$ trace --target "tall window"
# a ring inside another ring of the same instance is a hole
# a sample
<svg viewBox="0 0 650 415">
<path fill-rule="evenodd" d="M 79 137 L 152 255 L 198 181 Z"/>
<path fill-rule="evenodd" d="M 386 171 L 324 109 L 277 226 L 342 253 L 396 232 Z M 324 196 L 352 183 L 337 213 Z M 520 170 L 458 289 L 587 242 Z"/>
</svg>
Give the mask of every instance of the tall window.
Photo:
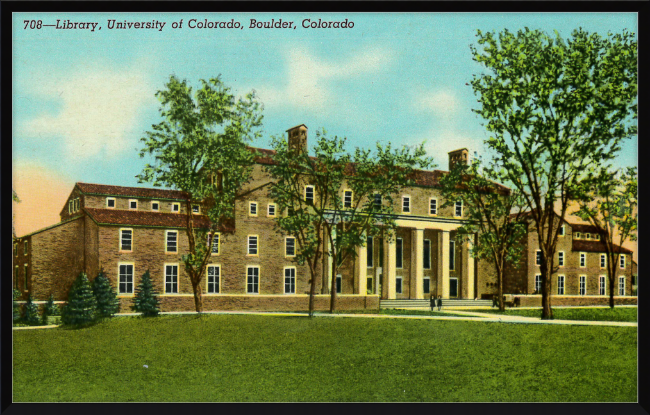
<svg viewBox="0 0 650 415">
<path fill-rule="evenodd" d="M 249 215 L 252 216 L 257 216 L 257 202 L 249 202 Z"/>
<path fill-rule="evenodd" d="M 133 284 L 134 266 L 131 264 L 119 264 L 119 285 L 118 283 L 119 294 L 133 294 Z"/>
<path fill-rule="evenodd" d="M 178 293 L 178 265 L 165 265 L 165 293 Z"/>
<path fill-rule="evenodd" d="M 564 295 L 565 291 L 565 278 L 563 275 L 559 275 L 561 276 L 558 276 L 558 295 Z"/>
<path fill-rule="evenodd" d="M 120 251 L 132 251 L 132 243 L 133 233 L 132 229 L 121 229 L 120 232 Z"/>
<path fill-rule="evenodd" d="M 625 255 L 620 255 L 620 268 L 623 269 L 624 269 L 626 265 L 625 262 L 626 260 Z"/>
<path fill-rule="evenodd" d="M 428 212 L 432 215 L 437 215 L 437 199 L 433 198 L 431 198 L 430 201 L 430 207 L 429 205 L 430 212 Z"/>
<path fill-rule="evenodd" d="M 28 290 L 28 264 L 24 264 L 24 289 L 25 291 Z"/>
<path fill-rule="evenodd" d="M 308 203 L 313 203 L 314 201 L 314 187 L 312 186 L 306 186 L 305 189 L 305 201 Z"/>
<path fill-rule="evenodd" d="M 178 251 L 177 246 L 178 232 L 176 231 L 166 231 L 166 252 L 168 252 L 173 253 Z"/>
<path fill-rule="evenodd" d="M 580 253 L 580 267 L 586 267 L 586 253 Z"/>
<path fill-rule="evenodd" d="M 295 267 L 288 267 L 284 269 L 285 279 L 285 294 L 295 294 L 295 287 L 296 271 Z"/>
<path fill-rule="evenodd" d="M 541 294 L 542 286 L 542 277 L 540 274 L 536 274 L 538 275 L 535 275 L 535 292 L 539 294 L 540 292 Z"/>
<path fill-rule="evenodd" d="M 600 268 L 603 268 L 603 270 L 606 266 L 606 254 L 601 254 L 600 257 Z"/>
<path fill-rule="evenodd" d="M 429 279 L 428 277 L 423 279 L 423 293 L 425 294 L 429 294 L 430 292 L 430 277 Z"/>
<path fill-rule="evenodd" d="M 449 256 L 449 269 L 451 270 L 455 270 L 455 241 L 450 241 Z"/>
<path fill-rule="evenodd" d="M 212 241 L 211 254 L 215 255 L 219 254 L 220 246 L 220 235 L 219 233 L 215 233 L 214 232 Z M 209 234 L 208 236 L 208 241 L 209 239 Z"/>
<path fill-rule="evenodd" d="M 373 267 L 373 255 L 374 251 L 373 246 L 373 237 L 367 237 L 367 265 L 368 269 Z"/>
<path fill-rule="evenodd" d="M 536 265 L 541 265 L 542 257 L 542 252 L 541 250 L 537 250 L 536 253 Z"/>
<path fill-rule="evenodd" d="M 367 294 L 371 294 L 372 292 L 373 285 L 373 281 L 372 277 L 368 277 L 367 280 Z"/>
<path fill-rule="evenodd" d="M 296 256 L 295 251 L 295 238 L 293 237 L 287 237 L 285 240 L 285 256 L 290 257 Z"/>
<path fill-rule="evenodd" d="M 374 194 L 374 206 L 377 210 L 381 209 L 382 203 L 382 198 L 381 194 Z"/>
<path fill-rule="evenodd" d="M 462 200 L 459 200 L 455 202 L 455 216 L 457 217 L 461 217 L 463 213 L 463 204 Z"/>
<path fill-rule="evenodd" d="M 381 237 L 378 242 L 379 249 L 378 247 L 379 254 L 378 256 L 379 262 L 379 267 L 383 267 L 384 252 L 383 245 L 383 240 Z"/>
<path fill-rule="evenodd" d="M 402 277 L 397 277 L 396 280 L 396 293 L 398 294 L 402 294 Z"/>
<path fill-rule="evenodd" d="M 216 265 L 209 265 L 207 268 L 207 292 L 211 294 L 216 294 L 220 292 L 220 267 Z"/>
<path fill-rule="evenodd" d="M 599 295 L 606 295 L 606 277 L 604 276 L 600 276 L 599 279 Z"/>
<path fill-rule="evenodd" d="M 425 239 L 423 245 L 424 252 L 423 253 L 423 268 L 426 269 L 431 269 L 431 241 Z"/>
<path fill-rule="evenodd" d="M 564 236 L 565 234 L 565 225 L 561 225 L 563 226 L 560 226 L 559 231 L 559 236 Z"/>
<path fill-rule="evenodd" d="M 558 266 L 562 267 L 563 265 L 564 267 L 564 252 L 560 251 L 559 253 L 558 251 Z"/>
<path fill-rule="evenodd" d="M 73 200 L 70 200 L 69 203 L 69 214 L 73 213 L 74 209 L 74 207 Z"/>
<path fill-rule="evenodd" d="M 402 238 L 397 238 L 396 241 L 396 268 L 402 268 L 403 266 L 403 242 Z"/>
<path fill-rule="evenodd" d="M 252 236 L 248 236 L 248 255 L 257 255 L 258 253 L 258 237 L 255 235 L 250 235 Z"/>
<path fill-rule="evenodd" d="M 625 277 L 623 276 L 621 277 L 619 277 L 618 292 L 619 297 L 620 296 L 624 296 L 625 294 Z"/>
<path fill-rule="evenodd" d="M 247 269 L 247 293 L 255 293 L 255 294 L 259 293 L 259 267 L 255 266 L 248 266 Z"/>
<path fill-rule="evenodd" d="M 410 196 L 403 196 L 402 199 L 402 209 L 403 213 L 410 213 L 411 211 L 410 200 Z"/>
<path fill-rule="evenodd" d="M 579 295 L 586 295 L 586 276 L 583 275 L 579 277 Z"/>
<path fill-rule="evenodd" d="M 15 284 L 15 289 L 19 289 L 19 278 L 18 280 L 19 267 L 17 264 L 15 267 L 15 280 L 14 278 Z"/>
<path fill-rule="evenodd" d="M 344 193 L 344 207 L 347 208 L 351 208 L 352 206 L 353 196 L 353 192 L 350 190 L 345 190 Z"/>
<path fill-rule="evenodd" d="M 24 252 L 23 251 L 25 257 L 26 256 L 28 255 L 28 249 L 29 241 L 25 240 L 24 243 L 24 248 L 23 246 Z"/>
<path fill-rule="evenodd" d="M 338 294 L 342 293 L 342 277 L 339 273 L 336 278 L 336 291 Z"/>
</svg>

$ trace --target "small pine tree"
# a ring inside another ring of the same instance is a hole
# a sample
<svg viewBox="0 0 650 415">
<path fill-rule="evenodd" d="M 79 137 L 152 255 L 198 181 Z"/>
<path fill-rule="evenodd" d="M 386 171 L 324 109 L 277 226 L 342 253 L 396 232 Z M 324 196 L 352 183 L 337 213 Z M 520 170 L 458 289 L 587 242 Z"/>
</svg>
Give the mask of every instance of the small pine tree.
<svg viewBox="0 0 650 415">
<path fill-rule="evenodd" d="M 86 274 L 82 272 L 72 285 L 68 297 L 68 302 L 64 307 L 62 313 L 62 323 L 68 325 L 80 325 L 88 323 L 95 319 L 97 312 L 97 303 L 94 296 Z"/>
<path fill-rule="evenodd" d="M 155 295 L 155 293 L 148 269 L 144 274 L 139 284 L 136 289 L 136 293 L 132 309 L 137 312 L 141 312 L 143 316 L 147 317 L 152 316 L 157 316 L 159 312 L 158 305 L 159 301 Z"/>
<path fill-rule="evenodd" d="M 93 291 L 97 304 L 98 317 L 112 317 L 119 309 L 119 302 L 117 299 L 117 295 L 110 283 L 110 281 L 101 269 L 99 273 L 93 282 Z"/>
<path fill-rule="evenodd" d="M 39 313 L 38 306 L 33 302 L 31 294 L 30 294 L 26 303 L 23 310 L 23 323 L 31 325 L 38 325 L 41 323 L 41 319 L 39 317 Z"/>
<path fill-rule="evenodd" d="M 15 301 L 20 298 L 21 294 L 19 290 L 15 289 L 13 291 L 13 322 L 16 323 L 20 320 L 21 316 L 21 309 L 20 305 Z"/>
<path fill-rule="evenodd" d="M 60 309 L 58 305 L 54 303 L 54 301 L 53 294 L 51 294 L 46 304 L 45 305 L 42 317 L 43 319 L 43 324 L 47 324 L 47 318 L 51 316 L 56 316 L 60 315 Z"/>
</svg>

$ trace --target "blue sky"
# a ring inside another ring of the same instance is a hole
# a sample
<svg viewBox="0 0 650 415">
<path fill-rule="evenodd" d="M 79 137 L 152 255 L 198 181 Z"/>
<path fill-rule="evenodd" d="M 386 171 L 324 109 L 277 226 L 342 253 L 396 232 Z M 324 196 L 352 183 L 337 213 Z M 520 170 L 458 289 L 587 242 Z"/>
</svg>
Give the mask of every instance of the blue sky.
<svg viewBox="0 0 650 415">
<path fill-rule="evenodd" d="M 139 139 L 158 119 L 158 102 L 153 95 L 173 73 L 192 82 L 218 75 L 240 96 L 254 88 L 264 104 L 264 138 L 253 145 L 269 148 L 270 135 L 283 134 L 288 127 L 305 123 L 312 139 L 317 129 L 324 126 L 329 133 L 347 137 L 350 151 L 356 146 L 371 148 L 378 141 L 409 145 L 423 142 L 439 168 L 447 169 L 447 151 L 467 146 L 471 152 L 485 152 L 483 141 L 487 136 L 478 117 L 470 111 L 478 103 L 467 83 L 480 68 L 471 59 L 469 45 L 475 41 L 476 30 L 515 30 L 525 27 L 559 31 L 566 38 L 575 27 L 602 33 L 627 29 L 637 33 L 637 16 L 633 13 L 527 13 L 454 13 L 330 14 L 280 13 L 221 14 L 199 13 L 165 14 L 84 13 L 14 13 L 13 44 L 13 143 L 14 175 L 21 169 L 39 169 L 70 183 L 78 181 L 130 186 L 139 186 L 135 178 L 146 162 L 138 157 Z M 41 20 L 48 25 L 68 19 L 77 22 L 98 22 L 102 30 L 23 30 L 25 19 Z M 167 22 L 163 30 L 108 30 L 107 20 Z M 354 21 L 353 29 L 302 29 L 301 22 L 305 19 L 345 20 Z M 195 18 L 200 21 L 240 21 L 245 29 L 188 29 L 188 20 Z M 249 29 L 249 19 L 294 21 L 298 29 Z M 627 141 L 616 165 L 637 165 L 637 139 Z M 184 19 L 183 29 L 171 29 L 171 24 Z"/>
</svg>

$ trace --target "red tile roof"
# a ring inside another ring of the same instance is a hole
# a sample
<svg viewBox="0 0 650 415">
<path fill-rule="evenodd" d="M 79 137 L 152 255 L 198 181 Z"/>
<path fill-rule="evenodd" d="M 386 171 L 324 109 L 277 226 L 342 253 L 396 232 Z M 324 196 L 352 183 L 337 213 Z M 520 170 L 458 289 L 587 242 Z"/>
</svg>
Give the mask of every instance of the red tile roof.
<svg viewBox="0 0 650 415">
<path fill-rule="evenodd" d="M 605 253 L 606 249 L 604 241 L 598 241 L 576 240 L 574 239 L 572 242 L 572 251 L 577 252 L 590 252 Z M 617 252 L 620 248 L 620 253 L 627 254 L 632 254 L 632 251 L 628 249 L 623 247 L 619 247 L 618 245 L 614 245 L 614 251 Z"/>
<path fill-rule="evenodd" d="M 100 224 L 121 225 L 158 227 L 186 228 L 187 219 L 186 215 L 177 213 L 165 213 L 145 211 L 107 209 L 85 208 L 85 210 L 95 222 Z M 194 226 L 197 228 L 207 229 L 210 224 L 208 217 L 204 215 L 194 215 Z M 234 232 L 234 224 L 233 222 L 221 226 L 220 232 Z"/>
<path fill-rule="evenodd" d="M 75 185 L 80 189 L 82 193 L 89 194 L 98 194 L 116 196 L 124 196 L 139 197 L 159 199 L 164 199 L 185 200 L 187 193 L 181 191 L 153 188 L 128 187 L 98 184 L 84 183 L 79 182 Z"/>
<path fill-rule="evenodd" d="M 571 229 L 572 227 L 573 232 L 590 233 L 592 233 L 599 234 L 600 232 L 597 227 L 592 225 L 586 224 L 571 224 L 570 222 Z"/>
</svg>

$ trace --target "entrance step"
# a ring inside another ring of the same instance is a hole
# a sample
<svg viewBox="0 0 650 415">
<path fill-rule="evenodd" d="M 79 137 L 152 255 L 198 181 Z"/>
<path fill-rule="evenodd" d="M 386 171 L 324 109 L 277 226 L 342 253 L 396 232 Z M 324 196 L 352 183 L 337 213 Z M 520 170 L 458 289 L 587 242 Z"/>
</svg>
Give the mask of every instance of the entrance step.
<svg viewBox="0 0 650 415">
<path fill-rule="evenodd" d="M 430 300 L 400 299 L 394 300 L 380 300 L 380 308 L 384 309 L 391 308 L 417 308 L 430 307 Z M 492 307 L 492 300 L 454 299 L 442 299 L 442 307 Z"/>
</svg>

